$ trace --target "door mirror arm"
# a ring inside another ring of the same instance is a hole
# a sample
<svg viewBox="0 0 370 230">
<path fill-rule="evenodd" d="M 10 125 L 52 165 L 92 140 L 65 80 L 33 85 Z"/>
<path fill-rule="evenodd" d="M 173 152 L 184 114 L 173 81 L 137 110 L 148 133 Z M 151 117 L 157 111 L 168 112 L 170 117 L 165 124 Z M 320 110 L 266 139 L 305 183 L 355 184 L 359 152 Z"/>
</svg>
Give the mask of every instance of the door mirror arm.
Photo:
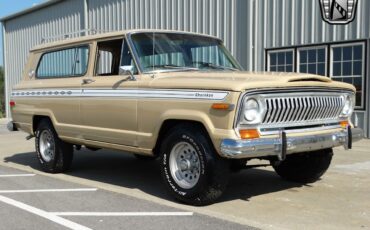
<svg viewBox="0 0 370 230">
<path fill-rule="evenodd" d="M 128 79 L 134 81 L 136 81 L 136 78 L 133 73 L 134 71 L 134 66 L 130 66 L 132 65 L 128 66 L 120 66 L 119 70 L 119 74 L 122 75 L 129 75 Z"/>
</svg>

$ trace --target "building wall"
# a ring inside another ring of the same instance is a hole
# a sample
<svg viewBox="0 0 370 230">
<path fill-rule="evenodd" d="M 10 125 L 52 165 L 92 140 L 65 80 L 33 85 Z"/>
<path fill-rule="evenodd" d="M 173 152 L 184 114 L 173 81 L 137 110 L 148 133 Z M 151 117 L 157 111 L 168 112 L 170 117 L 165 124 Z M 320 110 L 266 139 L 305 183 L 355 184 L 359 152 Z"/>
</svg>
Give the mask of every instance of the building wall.
<svg viewBox="0 0 370 230">
<path fill-rule="evenodd" d="M 5 22 L 4 45 L 5 58 L 4 61 L 5 66 L 6 94 L 7 117 L 9 117 L 8 101 L 11 88 L 21 80 L 22 73 L 27 60 L 28 52 L 32 47 L 41 43 L 43 37 L 48 37 L 78 31 L 84 28 L 84 19 L 83 15 L 84 9 L 83 1 L 71 0 L 52 5 L 42 9 L 10 20 Z"/>
<path fill-rule="evenodd" d="M 253 69 L 264 70 L 267 65 L 265 51 L 267 49 L 291 47 L 298 47 L 315 44 L 320 45 L 326 43 L 339 43 L 352 40 L 355 42 L 359 40 L 366 40 L 370 38 L 370 28 L 367 23 L 370 19 L 370 1 L 364 0 L 359 0 L 358 3 L 356 16 L 354 21 L 347 25 L 330 25 L 322 20 L 319 0 L 255 0 L 254 20 L 255 24 L 254 33 L 256 37 L 252 46 L 257 48 L 256 61 L 257 63 Z M 369 50 L 366 50 L 365 62 L 365 108 L 356 111 L 357 118 L 359 126 L 364 127 L 366 136 L 370 138 L 370 124 L 369 120 L 370 114 L 370 96 L 368 92 L 370 88 L 369 73 Z M 251 28 L 246 24 L 244 32 Z M 369 47 L 367 40 L 365 48 Z"/>
<path fill-rule="evenodd" d="M 210 34 L 222 38 L 227 46 L 247 71 L 260 71 L 265 69 L 265 50 L 272 48 L 340 41 L 370 38 L 370 28 L 367 23 L 370 19 L 370 1 L 359 0 L 355 21 L 348 25 L 332 26 L 321 20 L 321 13 L 318 0 L 104 0 L 66 0 L 59 3 L 6 21 L 5 46 L 5 64 L 8 94 L 10 88 L 19 81 L 28 51 L 31 47 L 41 42 L 41 37 L 57 35 L 86 28 L 109 31 L 138 28 L 167 29 L 182 30 Z M 359 112 L 361 126 L 368 127 L 369 107 L 369 100 L 367 100 L 366 110 Z M 367 90 L 369 87 L 370 81 L 367 81 Z"/>
</svg>

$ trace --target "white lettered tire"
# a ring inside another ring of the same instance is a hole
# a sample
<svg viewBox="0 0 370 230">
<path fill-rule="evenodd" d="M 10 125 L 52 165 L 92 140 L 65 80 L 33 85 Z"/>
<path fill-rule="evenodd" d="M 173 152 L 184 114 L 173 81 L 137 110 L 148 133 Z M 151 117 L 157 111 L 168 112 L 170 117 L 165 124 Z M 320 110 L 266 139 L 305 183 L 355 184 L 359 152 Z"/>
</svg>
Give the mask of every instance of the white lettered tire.
<svg viewBox="0 0 370 230">
<path fill-rule="evenodd" d="M 36 151 L 38 159 L 43 171 L 50 173 L 60 173 L 65 171 L 69 169 L 71 165 L 73 157 L 73 145 L 63 142 L 58 136 L 50 120 L 48 119 L 43 119 L 39 123 L 35 133 L 35 143 Z"/>
<path fill-rule="evenodd" d="M 206 205 L 215 202 L 223 193 L 226 188 L 230 172 L 230 168 L 229 161 L 220 157 L 216 152 L 204 129 L 196 125 L 182 124 L 172 128 L 162 142 L 160 152 L 161 153 L 160 160 L 162 176 L 167 189 L 176 199 L 185 203 L 193 205 Z"/>
</svg>

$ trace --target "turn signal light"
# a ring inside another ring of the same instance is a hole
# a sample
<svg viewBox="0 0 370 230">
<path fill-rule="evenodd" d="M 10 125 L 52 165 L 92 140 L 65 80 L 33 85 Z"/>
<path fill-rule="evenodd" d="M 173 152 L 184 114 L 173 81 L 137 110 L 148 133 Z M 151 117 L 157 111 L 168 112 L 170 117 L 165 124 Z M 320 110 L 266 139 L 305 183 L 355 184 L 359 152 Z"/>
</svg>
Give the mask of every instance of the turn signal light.
<svg viewBox="0 0 370 230">
<path fill-rule="evenodd" d="M 342 128 L 347 128 L 349 126 L 349 122 L 347 121 L 341 121 L 340 124 Z"/>
<path fill-rule="evenodd" d="M 233 104 L 223 103 L 215 103 L 213 104 L 212 105 L 212 109 L 219 110 L 232 110 L 234 109 L 234 105 Z"/>
<path fill-rule="evenodd" d="M 251 139 L 260 138 L 260 134 L 259 134 L 258 130 L 254 129 L 249 129 L 247 130 L 240 130 L 239 133 L 241 138 L 244 139 Z"/>
<path fill-rule="evenodd" d="M 10 103 L 9 101 L 10 107 L 15 107 L 16 103 L 14 101 L 10 101 Z"/>
</svg>

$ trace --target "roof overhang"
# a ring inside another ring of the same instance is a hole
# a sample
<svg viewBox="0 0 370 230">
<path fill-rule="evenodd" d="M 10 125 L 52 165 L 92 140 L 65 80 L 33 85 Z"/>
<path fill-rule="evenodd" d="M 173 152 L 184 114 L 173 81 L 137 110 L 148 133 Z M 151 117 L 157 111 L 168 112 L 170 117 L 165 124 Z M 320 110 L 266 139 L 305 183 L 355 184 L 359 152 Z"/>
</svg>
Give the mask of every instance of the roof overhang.
<svg viewBox="0 0 370 230">
<path fill-rule="evenodd" d="M 38 10 L 60 2 L 64 0 L 48 0 L 44 2 L 31 7 L 21 11 L 15 13 L 4 17 L 2 18 L 0 18 L 0 22 L 3 23 L 7 21 L 23 15 L 33 12 Z"/>
</svg>

